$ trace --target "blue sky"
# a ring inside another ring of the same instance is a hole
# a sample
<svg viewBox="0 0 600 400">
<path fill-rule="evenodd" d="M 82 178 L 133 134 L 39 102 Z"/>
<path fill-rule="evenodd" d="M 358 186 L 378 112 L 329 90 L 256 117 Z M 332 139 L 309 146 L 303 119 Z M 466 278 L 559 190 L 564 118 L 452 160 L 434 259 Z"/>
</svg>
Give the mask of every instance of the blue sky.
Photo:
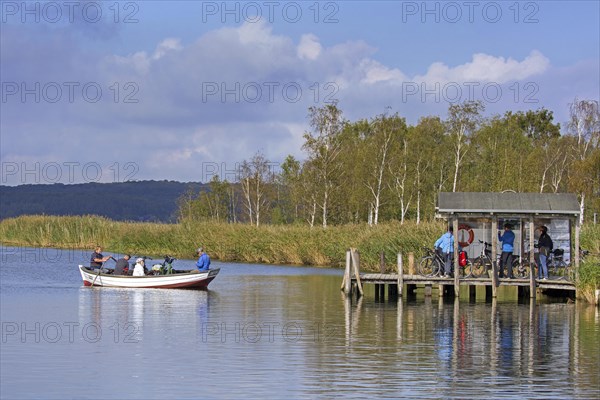
<svg viewBox="0 0 600 400">
<path fill-rule="evenodd" d="M 549 108 L 561 124 L 568 120 L 568 104 L 576 98 L 600 99 L 600 1 L 420 2 L 387 1 L 227 2 L 174 1 L 72 2 L 32 2 L 0 1 L 1 22 L 0 53 L 2 89 L 0 155 L 2 159 L 2 184 L 103 181 L 138 179 L 208 180 L 207 171 L 215 171 L 223 177 L 241 161 L 260 151 L 276 164 L 290 154 L 302 159 L 302 133 L 307 130 L 307 108 L 336 99 L 348 119 L 371 118 L 389 108 L 415 123 L 424 115 L 445 115 L 450 103 L 475 98 L 485 102 L 487 116 L 511 110 Z"/>
</svg>

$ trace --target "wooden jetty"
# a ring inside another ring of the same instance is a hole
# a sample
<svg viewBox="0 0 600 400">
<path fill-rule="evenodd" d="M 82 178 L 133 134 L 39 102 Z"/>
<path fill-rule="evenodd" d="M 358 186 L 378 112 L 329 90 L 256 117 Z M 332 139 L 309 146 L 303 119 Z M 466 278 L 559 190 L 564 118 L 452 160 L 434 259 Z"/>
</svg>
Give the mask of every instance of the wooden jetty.
<svg viewBox="0 0 600 400">
<path fill-rule="evenodd" d="M 576 291 L 575 285 L 572 281 L 558 279 L 538 280 L 532 276 L 519 279 L 502 279 L 497 277 L 497 273 L 495 265 L 492 278 L 466 278 L 457 276 L 453 277 L 429 277 L 416 274 L 414 264 L 414 256 L 410 253 L 407 271 L 405 274 L 402 254 L 398 254 L 396 272 L 387 274 L 382 266 L 380 273 L 360 273 L 360 257 L 357 249 L 349 249 L 346 255 L 346 267 L 341 288 L 349 298 L 355 293 L 358 298 L 364 294 L 363 284 L 375 284 L 375 297 L 381 300 L 385 299 L 386 285 L 389 298 L 400 297 L 405 293 L 412 294 L 418 286 L 423 287 L 425 296 L 431 296 L 433 287 L 437 285 L 439 296 L 450 295 L 459 296 L 461 288 L 469 290 L 469 297 L 474 299 L 477 286 L 485 287 L 486 298 L 497 298 L 497 288 L 504 286 L 517 287 L 519 297 L 528 297 L 535 301 L 536 291 L 552 289 L 568 291 Z"/>
</svg>

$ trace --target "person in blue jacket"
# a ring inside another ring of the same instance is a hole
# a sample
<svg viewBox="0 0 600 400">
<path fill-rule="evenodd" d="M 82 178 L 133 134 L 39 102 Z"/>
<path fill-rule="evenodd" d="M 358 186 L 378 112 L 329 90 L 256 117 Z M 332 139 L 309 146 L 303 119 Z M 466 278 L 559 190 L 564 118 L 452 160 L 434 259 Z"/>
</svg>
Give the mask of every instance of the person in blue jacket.
<svg viewBox="0 0 600 400">
<path fill-rule="evenodd" d="M 502 251 L 500 260 L 499 273 L 499 278 L 504 278 L 504 266 L 506 266 L 507 271 L 507 275 L 509 279 L 513 279 L 512 268 L 512 262 L 514 246 L 515 235 L 510 224 L 506 223 L 504 226 L 504 233 L 498 232 L 498 239 L 502 244 Z"/>
<path fill-rule="evenodd" d="M 203 247 L 199 247 L 197 250 L 198 255 L 199 253 L 199 258 L 196 264 L 197 267 L 199 271 L 205 271 L 209 270 L 210 264 L 211 263 L 210 258 L 204 251 Z"/>
<path fill-rule="evenodd" d="M 451 276 L 452 270 L 451 272 L 452 259 L 453 261 L 454 246 L 453 227 L 450 226 L 447 232 L 442 235 L 434 244 L 436 251 L 440 251 L 442 255 L 442 259 L 444 260 L 444 276 L 447 277 Z"/>
</svg>

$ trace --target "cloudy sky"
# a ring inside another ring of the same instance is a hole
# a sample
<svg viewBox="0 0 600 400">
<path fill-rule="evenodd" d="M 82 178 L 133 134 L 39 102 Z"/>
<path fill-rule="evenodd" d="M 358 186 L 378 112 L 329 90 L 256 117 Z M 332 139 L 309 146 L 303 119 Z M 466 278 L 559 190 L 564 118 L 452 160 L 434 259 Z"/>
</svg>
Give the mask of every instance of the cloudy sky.
<svg viewBox="0 0 600 400">
<path fill-rule="evenodd" d="M 563 124 L 568 118 L 568 104 L 576 98 L 600 99 L 600 1 L 448 2 L 362 1 L 282 2 L 118 1 L 27 2 L 2 0 L 1 4 L 1 101 L 0 128 L 1 184 L 141 180 L 207 181 L 215 173 L 232 180 L 236 164 L 260 151 L 276 164 L 290 154 L 302 159 L 302 133 L 307 130 L 307 108 L 337 101 L 347 119 L 370 118 L 387 110 L 401 114 L 411 125 L 427 114 L 445 117 L 449 104 L 477 98 L 486 104 L 486 115 L 545 107 Z"/>
</svg>

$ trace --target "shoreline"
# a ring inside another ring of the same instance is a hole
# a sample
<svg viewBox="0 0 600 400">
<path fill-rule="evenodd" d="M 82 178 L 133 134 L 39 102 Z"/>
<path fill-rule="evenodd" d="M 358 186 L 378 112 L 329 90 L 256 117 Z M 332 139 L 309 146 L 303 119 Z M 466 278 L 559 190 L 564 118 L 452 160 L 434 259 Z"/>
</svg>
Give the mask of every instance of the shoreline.
<svg viewBox="0 0 600 400">
<path fill-rule="evenodd" d="M 373 226 L 362 224 L 331 226 L 325 229 L 318 227 L 313 228 L 303 225 L 265 225 L 257 227 L 245 224 L 233 224 L 209 222 L 186 222 L 174 224 L 135 222 L 119 222 L 96 216 L 23 216 L 0 221 L 0 244 L 10 246 L 66 249 L 70 248 L 84 250 L 100 245 L 112 252 L 148 255 L 156 259 L 167 254 L 180 259 L 195 259 L 194 250 L 202 244 L 213 260 L 227 262 L 334 268 L 344 268 L 346 249 L 357 248 L 361 255 L 361 270 L 367 272 L 379 272 L 380 254 L 384 253 L 386 270 L 393 271 L 396 267 L 396 257 L 399 251 L 406 257 L 411 251 L 415 254 L 415 264 L 422 255 L 423 247 L 430 247 L 445 229 L 445 222 L 436 220 L 417 223 L 409 221 L 402 224 L 398 222 L 388 222 Z M 583 297 L 593 303 L 596 289 L 600 288 L 600 225 L 585 224 L 581 234 L 581 247 L 595 254 L 581 264 L 578 285 Z"/>
</svg>

